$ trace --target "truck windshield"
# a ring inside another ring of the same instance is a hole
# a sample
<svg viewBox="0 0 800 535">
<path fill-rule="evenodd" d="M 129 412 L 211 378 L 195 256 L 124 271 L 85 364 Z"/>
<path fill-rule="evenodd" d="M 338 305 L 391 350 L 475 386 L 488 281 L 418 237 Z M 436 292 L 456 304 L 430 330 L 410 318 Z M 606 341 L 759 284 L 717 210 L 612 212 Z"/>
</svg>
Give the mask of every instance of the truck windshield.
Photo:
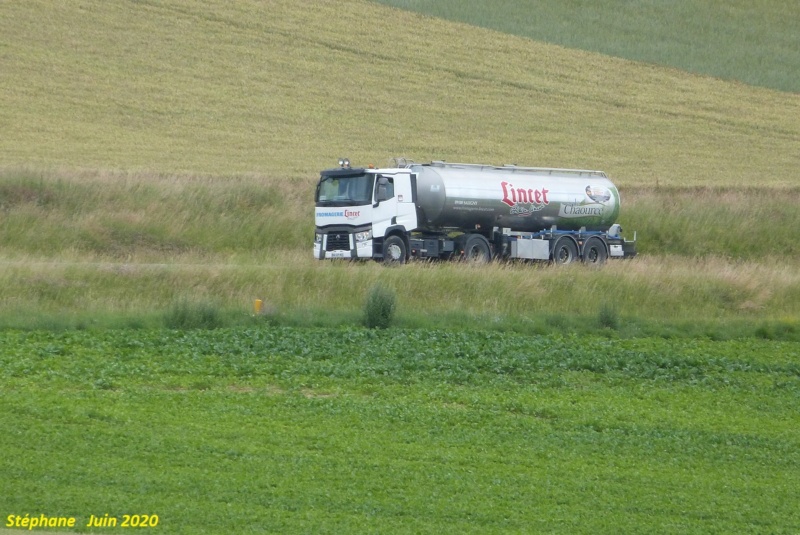
<svg viewBox="0 0 800 535">
<path fill-rule="evenodd" d="M 342 177 L 328 176 L 322 176 L 317 189 L 316 198 L 316 204 L 319 206 L 350 206 L 371 204 L 374 180 L 374 175 L 370 174 L 364 174 L 362 175 Z"/>
</svg>

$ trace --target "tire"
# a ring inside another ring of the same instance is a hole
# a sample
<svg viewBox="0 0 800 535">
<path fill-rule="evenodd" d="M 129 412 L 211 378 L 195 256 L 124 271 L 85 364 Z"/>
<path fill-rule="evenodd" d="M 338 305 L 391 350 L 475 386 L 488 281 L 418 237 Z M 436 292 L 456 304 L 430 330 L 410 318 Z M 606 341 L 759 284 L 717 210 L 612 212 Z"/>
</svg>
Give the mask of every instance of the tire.
<svg viewBox="0 0 800 535">
<path fill-rule="evenodd" d="M 473 234 L 466 238 L 464 246 L 464 261 L 475 264 L 484 264 L 490 262 L 492 258 L 491 248 L 486 238 L 479 234 Z"/>
<path fill-rule="evenodd" d="M 405 264 L 407 257 L 407 249 L 404 240 L 400 237 L 396 235 L 392 235 L 385 239 L 383 245 L 383 263 L 387 265 L 394 265 Z"/>
<path fill-rule="evenodd" d="M 605 263 L 608 257 L 608 254 L 605 243 L 599 237 L 591 237 L 584 244 L 582 261 L 587 264 L 601 265 Z"/>
<path fill-rule="evenodd" d="M 578 257 L 578 251 L 576 243 L 569 236 L 561 236 L 556 242 L 552 252 L 552 263 L 559 265 L 565 265 L 574 262 Z"/>
</svg>

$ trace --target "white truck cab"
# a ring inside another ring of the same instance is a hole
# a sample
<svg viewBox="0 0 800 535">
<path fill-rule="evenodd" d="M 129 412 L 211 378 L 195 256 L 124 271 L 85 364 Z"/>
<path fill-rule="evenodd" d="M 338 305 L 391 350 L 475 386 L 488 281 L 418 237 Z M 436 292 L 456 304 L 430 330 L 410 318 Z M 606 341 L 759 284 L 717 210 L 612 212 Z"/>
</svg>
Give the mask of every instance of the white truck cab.
<svg viewBox="0 0 800 535">
<path fill-rule="evenodd" d="M 417 215 L 415 205 L 414 175 L 410 169 L 398 168 L 375 169 L 371 168 L 351 168 L 348 160 L 340 160 L 340 167 L 322 171 L 315 195 L 315 227 L 314 257 L 318 259 L 353 258 L 384 258 L 385 254 L 406 256 L 407 234 L 417 226 Z M 397 235 L 395 240 L 389 240 L 388 251 L 385 246 L 387 239 Z M 404 244 L 398 248 L 398 238 Z"/>
</svg>

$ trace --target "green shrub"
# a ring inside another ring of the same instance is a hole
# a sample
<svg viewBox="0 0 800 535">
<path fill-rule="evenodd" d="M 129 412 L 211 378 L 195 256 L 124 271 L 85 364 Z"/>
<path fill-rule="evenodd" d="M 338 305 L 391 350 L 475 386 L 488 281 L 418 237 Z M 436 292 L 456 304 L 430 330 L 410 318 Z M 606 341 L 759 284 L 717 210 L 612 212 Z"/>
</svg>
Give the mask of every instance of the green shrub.
<svg viewBox="0 0 800 535">
<path fill-rule="evenodd" d="M 619 326 L 619 319 L 617 309 L 612 305 L 604 302 L 599 309 L 598 314 L 598 323 L 600 327 L 616 330 Z"/>
<path fill-rule="evenodd" d="M 767 322 L 763 323 L 755 329 L 754 334 L 755 337 L 767 340 L 780 340 L 789 341 L 797 339 L 797 330 L 793 324 L 786 322 L 779 321 L 777 322 Z"/>
<path fill-rule="evenodd" d="M 222 319 L 218 309 L 215 305 L 207 302 L 193 302 L 186 299 L 182 299 L 175 302 L 169 310 L 164 314 L 164 324 L 167 328 L 174 329 L 214 329 L 222 326 Z"/>
<path fill-rule="evenodd" d="M 369 328 L 376 328 L 385 329 L 389 327 L 392 321 L 396 307 L 396 293 L 391 289 L 386 287 L 380 283 L 376 283 L 369 291 L 364 307 L 363 325 Z"/>
</svg>

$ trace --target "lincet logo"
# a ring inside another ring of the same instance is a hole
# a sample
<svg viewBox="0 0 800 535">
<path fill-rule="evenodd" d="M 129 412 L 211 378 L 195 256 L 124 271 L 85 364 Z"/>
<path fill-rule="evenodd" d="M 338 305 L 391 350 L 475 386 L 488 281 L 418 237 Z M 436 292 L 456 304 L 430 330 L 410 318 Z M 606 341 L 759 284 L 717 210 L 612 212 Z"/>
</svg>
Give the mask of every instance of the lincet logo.
<svg viewBox="0 0 800 535">
<path fill-rule="evenodd" d="M 342 211 L 321 211 L 316 213 L 316 217 L 344 217 L 348 219 L 355 219 L 360 217 L 360 211 L 355 211 L 346 209 Z"/>
<path fill-rule="evenodd" d="M 513 184 L 503 181 L 501 185 L 503 192 L 503 197 L 502 202 L 510 207 L 514 207 L 517 203 L 537 205 L 541 208 L 550 202 L 546 195 L 550 192 L 546 188 L 536 189 L 514 188 Z"/>
</svg>

